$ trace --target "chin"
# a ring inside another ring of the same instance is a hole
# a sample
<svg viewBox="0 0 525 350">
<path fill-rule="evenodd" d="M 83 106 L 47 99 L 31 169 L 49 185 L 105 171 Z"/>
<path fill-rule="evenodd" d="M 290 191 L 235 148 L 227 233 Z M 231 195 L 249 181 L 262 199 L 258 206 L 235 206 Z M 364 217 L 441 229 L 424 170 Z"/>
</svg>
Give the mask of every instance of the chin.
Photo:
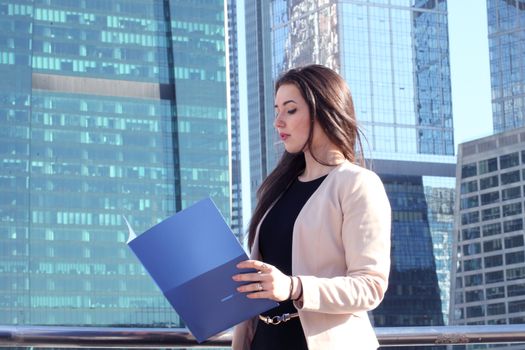
<svg viewBox="0 0 525 350">
<path fill-rule="evenodd" d="M 287 146 L 285 144 L 285 149 L 288 153 L 293 154 L 301 153 L 303 151 L 300 148 Z"/>
</svg>

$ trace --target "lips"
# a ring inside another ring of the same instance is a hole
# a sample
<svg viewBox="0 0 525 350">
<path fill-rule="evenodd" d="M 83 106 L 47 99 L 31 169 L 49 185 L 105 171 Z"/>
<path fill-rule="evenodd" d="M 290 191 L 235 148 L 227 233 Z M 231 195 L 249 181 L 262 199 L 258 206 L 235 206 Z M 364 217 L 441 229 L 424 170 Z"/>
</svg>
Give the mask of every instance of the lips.
<svg viewBox="0 0 525 350">
<path fill-rule="evenodd" d="M 283 133 L 279 133 L 280 138 L 283 142 L 284 141 L 291 135 Z"/>
</svg>

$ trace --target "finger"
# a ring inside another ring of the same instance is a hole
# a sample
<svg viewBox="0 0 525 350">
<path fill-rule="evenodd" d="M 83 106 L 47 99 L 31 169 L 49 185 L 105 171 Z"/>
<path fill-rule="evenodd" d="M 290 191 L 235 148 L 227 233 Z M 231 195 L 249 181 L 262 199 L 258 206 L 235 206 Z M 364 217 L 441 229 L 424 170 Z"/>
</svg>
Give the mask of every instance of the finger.
<svg viewBox="0 0 525 350">
<path fill-rule="evenodd" d="M 267 272 L 271 271 L 272 266 L 261 261 L 255 260 L 245 260 L 247 261 L 240 262 L 237 266 L 237 268 L 253 268 L 258 270 L 262 272 Z"/>
<path fill-rule="evenodd" d="M 258 273 L 243 273 L 232 276 L 232 279 L 238 282 L 256 282 L 264 280 L 268 280 L 268 275 L 257 272 Z"/>
<path fill-rule="evenodd" d="M 256 282 L 258 283 L 252 283 L 241 286 L 236 289 L 240 292 L 248 293 L 246 292 L 263 292 L 264 290 L 264 285 L 260 282 Z"/>
<path fill-rule="evenodd" d="M 254 292 L 246 294 L 246 298 L 247 297 L 251 299 L 271 299 L 276 300 L 270 292 L 266 291 L 263 291 L 259 292 Z"/>
</svg>

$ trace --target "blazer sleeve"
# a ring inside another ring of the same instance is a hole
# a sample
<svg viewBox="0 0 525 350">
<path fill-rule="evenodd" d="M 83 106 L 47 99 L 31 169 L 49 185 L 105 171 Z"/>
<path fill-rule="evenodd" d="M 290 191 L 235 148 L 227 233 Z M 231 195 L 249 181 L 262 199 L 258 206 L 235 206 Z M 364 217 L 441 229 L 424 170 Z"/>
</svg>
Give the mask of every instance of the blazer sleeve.
<svg viewBox="0 0 525 350">
<path fill-rule="evenodd" d="M 294 303 L 299 310 L 335 314 L 353 313 L 371 310 L 379 305 L 387 289 L 390 263 L 391 208 L 382 183 L 378 176 L 373 172 L 365 170 L 356 174 L 354 181 L 349 181 L 338 189 L 338 194 L 342 212 L 341 236 L 346 264 L 346 276 L 339 276 L 328 278 L 322 278 L 315 276 L 299 276 L 302 282 L 303 294 L 302 301 Z"/>
</svg>

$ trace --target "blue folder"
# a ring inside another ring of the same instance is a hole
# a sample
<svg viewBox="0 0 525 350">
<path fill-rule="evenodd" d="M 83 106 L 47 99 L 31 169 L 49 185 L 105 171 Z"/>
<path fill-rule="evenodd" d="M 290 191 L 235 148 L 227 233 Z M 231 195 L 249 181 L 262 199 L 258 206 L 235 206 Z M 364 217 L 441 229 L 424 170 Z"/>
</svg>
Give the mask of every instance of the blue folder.
<svg viewBox="0 0 525 350">
<path fill-rule="evenodd" d="M 277 306 L 277 302 L 267 299 L 250 299 L 235 289 L 241 284 L 232 280 L 232 275 L 242 272 L 235 265 L 248 258 L 212 200 L 208 198 L 200 201 L 168 218 L 137 237 L 127 221 L 130 237 L 128 244 L 178 314 L 199 343 L 218 333 L 228 329 L 241 322 Z"/>
</svg>

